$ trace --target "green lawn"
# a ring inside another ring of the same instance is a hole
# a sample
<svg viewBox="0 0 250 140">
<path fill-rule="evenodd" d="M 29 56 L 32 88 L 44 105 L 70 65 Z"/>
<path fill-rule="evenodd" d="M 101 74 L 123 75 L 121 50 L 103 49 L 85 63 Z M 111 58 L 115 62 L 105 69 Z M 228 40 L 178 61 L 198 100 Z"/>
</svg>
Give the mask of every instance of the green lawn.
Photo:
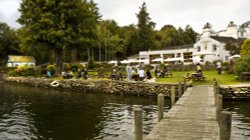
<svg viewBox="0 0 250 140">
<path fill-rule="evenodd" d="M 195 81 L 194 80 L 193 85 L 212 85 L 213 83 L 213 78 L 216 78 L 219 84 L 222 85 L 226 85 L 243 84 L 250 84 L 250 82 L 242 82 L 236 79 L 235 75 L 233 74 L 227 74 L 223 72 L 221 75 L 217 74 L 217 71 L 203 71 L 203 73 L 206 77 L 206 80 L 204 81 Z M 182 82 L 183 80 L 183 76 L 184 76 L 189 72 L 187 71 L 173 71 L 173 77 L 161 78 L 157 78 L 157 82 L 164 83 L 171 83 Z"/>
</svg>

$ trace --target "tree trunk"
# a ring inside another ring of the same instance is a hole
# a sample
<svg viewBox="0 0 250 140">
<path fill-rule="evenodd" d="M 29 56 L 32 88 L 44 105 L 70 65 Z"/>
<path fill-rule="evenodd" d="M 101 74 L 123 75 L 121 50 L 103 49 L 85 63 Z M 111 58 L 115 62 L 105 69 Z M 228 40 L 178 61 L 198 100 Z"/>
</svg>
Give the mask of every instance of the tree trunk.
<svg viewBox="0 0 250 140">
<path fill-rule="evenodd" d="M 101 45 L 99 43 L 99 59 L 100 63 L 102 59 L 101 50 Z"/>
<path fill-rule="evenodd" d="M 75 63 L 77 60 L 77 49 L 75 48 L 74 47 L 71 51 L 71 63 Z"/>
<path fill-rule="evenodd" d="M 56 71 L 55 75 L 60 75 L 62 71 L 62 52 L 63 52 L 61 48 L 57 49 L 55 49 L 55 57 L 56 67 Z"/>
<path fill-rule="evenodd" d="M 89 61 L 91 57 L 90 54 L 90 48 L 88 46 L 87 51 L 88 57 L 88 61 Z"/>
</svg>

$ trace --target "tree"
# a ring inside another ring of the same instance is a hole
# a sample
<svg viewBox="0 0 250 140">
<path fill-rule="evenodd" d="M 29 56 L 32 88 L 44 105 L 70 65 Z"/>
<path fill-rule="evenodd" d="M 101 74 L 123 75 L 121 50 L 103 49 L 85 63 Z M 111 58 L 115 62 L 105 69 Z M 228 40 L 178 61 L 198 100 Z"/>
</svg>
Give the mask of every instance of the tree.
<svg viewBox="0 0 250 140">
<path fill-rule="evenodd" d="M 12 29 L 5 23 L 0 22 L 0 58 L 1 60 L 6 59 L 7 55 L 12 55 L 19 54 L 21 53 L 19 47 L 19 42 L 18 38 L 17 33 L 14 29 Z"/>
<path fill-rule="evenodd" d="M 250 54 L 250 39 L 245 39 L 241 47 L 240 53 L 241 55 L 245 55 Z"/>
<path fill-rule="evenodd" d="M 83 39 L 82 34 L 83 30 L 80 26 L 84 24 L 83 23 L 85 17 L 84 12 L 86 7 L 82 1 L 83 0 L 70 0 L 72 1 L 64 0 L 57 1 L 49 0 L 44 1 L 42 0 L 23 0 L 20 6 L 19 10 L 21 14 L 20 19 L 19 17 L 18 22 L 26 28 L 26 34 L 29 38 L 34 44 L 38 44 L 45 47 L 54 52 L 56 67 L 56 74 L 60 74 L 62 70 L 62 56 L 64 48 L 69 48 L 77 42 L 82 42 Z M 33 45 L 29 47 L 36 47 L 36 45 Z"/>
<path fill-rule="evenodd" d="M 250 60 L 250 53 L 246 54 L 244 54 L 236 63 L 234 67 L 235 72 L 238 76 L 239 75 L 243 72 L 249 72 L 250 70 L 250 64 L 249 66 Z"/>
<path fill-rule="evenodd" d="M 153 28 L 154 28 L 155 24 L 154 22 L 150 21 L 152 19 L 148 16 L 150 15 L 147 13 L 146 3 L 145 2 L 141 5 L 143 6 L 139 8 L 140 10 L 138 14 L 137 13 L 138 22 L 137 27 L 138 25 L 138 41 L 137 39 L 138 48 L 136 49 L 137 51 L 138 52 L 142 50 L 146 50 L 153 49 L 156 47 L 155 36 Z"/>
<path fill-rule="evenodd" d="M 230 55 L 235 55 L 240 53 L 240 45 L 236 44 L 232 42 L 227 42 L 225 46 L 225 48 L 228 52 L 229 50 Z"/>
</svg>

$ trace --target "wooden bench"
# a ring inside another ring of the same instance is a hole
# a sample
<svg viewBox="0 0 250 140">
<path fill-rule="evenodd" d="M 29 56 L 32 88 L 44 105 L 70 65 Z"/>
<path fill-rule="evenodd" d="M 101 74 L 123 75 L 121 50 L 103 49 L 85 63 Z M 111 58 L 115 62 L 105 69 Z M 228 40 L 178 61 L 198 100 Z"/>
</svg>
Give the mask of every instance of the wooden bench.
<svg viewBox="0 0 250 140">
<path fill-rule="evenodd" d="M 198 73 L 192 73 L 190 74 L 192 75 L 188 74 L 185 76 L 182 77 L 185 79 L 191 79 L 197 81 L 203 80 L 203 82 L 206 78 L 207 77 Z"/>
<path fill-rule="evenodd" d="M 163 77 L 161 78 L 166 77 L 173 77 L 172 71 L 171 73 L 170 71 L 165 73 L 160 73 L 158 77 Z"/>
<path fill-rule="evenodd" d="M 238 77 L 240 81 L 250 80 L 250 72 L 241 72 L 239 76 Z"/>
</svg>

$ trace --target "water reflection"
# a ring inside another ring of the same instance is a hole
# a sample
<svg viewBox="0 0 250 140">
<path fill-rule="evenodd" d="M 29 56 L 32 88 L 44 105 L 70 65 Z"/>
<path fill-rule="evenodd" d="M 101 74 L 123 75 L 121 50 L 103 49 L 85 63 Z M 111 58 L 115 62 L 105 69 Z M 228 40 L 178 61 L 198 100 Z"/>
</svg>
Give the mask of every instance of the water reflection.
<svg viewBox="0 0 250 140">
<path fill-rule="evenodd" d="M 62 92 L 48 89 L 34 88 L 30 88 L 5 84 L 0 84 L 0 140 L 17 140 L 21 139 L 30 140 L 100 140 L 113 140 L 134 139 L 134 116 L 133 109 L 136 107 L 140 107 L 143 111 L 143 126 L 144 136 L 150 132 L 157 121 L 157 112 L 156 99 L 154 98 L 132 97 L 87 93 Z M 224 110 L 232 111 L 233 115 L 232 140 L 250 140 L 250 102 L 224 102 Z M 166 100 L 166 106 L 165 110 L 167 111 L 170 104 L 169 100 Z"/>
<path fill-rule="evenodd" d="M 70 139 L 83 140 L 101 139 L 106 140 L 129 139 L 133 139 L 134 135 L 134 118 L 133 108 L 138 107 L 138 106 L 143 109 L 144 136 L 150 131 L 157 120 L 157 115 L 156 98 L 125 97 L 101 94 L 62 92 L 47 89 L 33 88 L 29 88 L 20 86 L 6 85 L 0 85 L 0 106 L 1 110 L 0 119 L 0 139 L 18 139 L 61 140 L 66 140 Z M 166 106 L 170 103 L 166 100 Z M 168 106 L 164 109 L 168 110 Z"/>
<path fill-rule="evenodd" d="M 228 102 L 224 102 L 224 110 L 231 111 L 232 113 L 232 140 L 250 140 L 250 103 L 246 101 L 242 101 L 232 102 L 226 101 Z"/>
</svg>

